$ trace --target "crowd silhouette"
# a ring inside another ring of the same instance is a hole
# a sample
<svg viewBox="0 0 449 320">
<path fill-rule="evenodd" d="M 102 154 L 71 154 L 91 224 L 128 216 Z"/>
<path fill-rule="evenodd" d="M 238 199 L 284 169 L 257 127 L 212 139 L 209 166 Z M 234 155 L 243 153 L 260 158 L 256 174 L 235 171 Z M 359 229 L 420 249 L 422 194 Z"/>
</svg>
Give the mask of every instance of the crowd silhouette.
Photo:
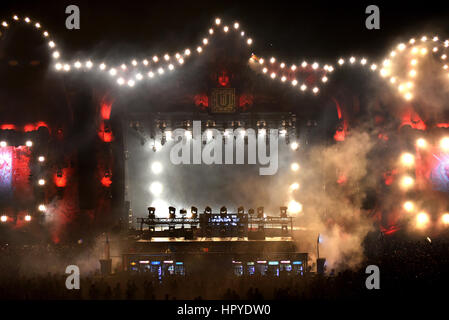
<svg viewBox="0 0 449 320">
<path fill-rule="evenodd" d="M 393 299 L 398 296 L 415 296 L 436 294 L 439 289 L 446 289 L 449 280 L 448 238 L 415 240 L 399 237 L 365 240 L 365 260 L 358 268 L 342 270 L 327 270 L 323 276 L 312 272 L 305 272 L 303 276 L 281 275 L 227 276 L 202 277 L 197 275 L 170 275 L 160 279 L 150 274 L 131 274 L 123 272 L 117 272 L 109 276 L 102 276 L 96 269 L 88 275 L 81 277 L 80 290 L 68 290 L 65 285 L 67 275 L 56 271 L 58 266 L 68 262 L 77 249 L 79 254 L 90 255 L 87 248 L 78 249 L 67 246 L 20 246 L 16 247 L 4 246 L 0 247 L 0 299 L 63 300 L 186 300 L 265 300 L 325 300 L 332 301 L 366 299 Z M 380 290 L 367 290 L 365 283 L 367 276 L 364 269 L 371 264 L 379 266 L 381 274 Z"/>
</svg>

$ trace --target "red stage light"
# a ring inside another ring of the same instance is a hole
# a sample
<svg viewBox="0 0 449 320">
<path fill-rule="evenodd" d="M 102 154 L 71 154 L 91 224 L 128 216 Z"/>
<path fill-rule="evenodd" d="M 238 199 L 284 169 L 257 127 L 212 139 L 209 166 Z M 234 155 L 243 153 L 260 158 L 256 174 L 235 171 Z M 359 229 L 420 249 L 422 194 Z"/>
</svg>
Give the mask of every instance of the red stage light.
<svg viewBox="0 0 449 320">
<path fill-rule="evenodd" d="M 110 187 L 110 186 L 112 183 L 111 177 L 109 175 L 108 177 L 104 176 L 101 180 L 101 184 L 106 187 Z"/>
<path fill-rule="evenodd" d="M 111 119 L 110 118 L 112 106 L 112 103 L 108 103 L 104 102 L 101 104 L 101 108 L 100 111 L 102 119 L 107 120 Z"/>
</svg>

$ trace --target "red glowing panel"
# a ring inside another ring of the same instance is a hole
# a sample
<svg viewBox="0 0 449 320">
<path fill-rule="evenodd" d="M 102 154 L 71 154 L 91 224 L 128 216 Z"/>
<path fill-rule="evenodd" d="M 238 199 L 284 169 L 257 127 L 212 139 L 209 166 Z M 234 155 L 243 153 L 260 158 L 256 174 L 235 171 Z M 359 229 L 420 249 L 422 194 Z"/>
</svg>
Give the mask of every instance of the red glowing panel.
<svg viewBox="0 0 449 320">
<path fill-rule="evenodd" d="M 110 118 L 112 106 L 112 103 L 108 103 L 104 102 L 101 104 L 100 111 L 102 119 L 107 120 L 111 119 Z"/>
<path fill-rule="evenodd" d="M 54 174 L 54 182 L 57 187 L 61 188 L 66 187 L 67 183 L 67 169 L 65 168 L 60 171 L 58 177 L 58 172 Z"/>
<path fill-rule="evenodd" d="M 104 176 L 101 180 L 101 184 L 106 187 L 110 187 L 110 186 L 112 183 L 111 177 L 109 175 L 108 177 Z"/>
<path fill-rule="evenodd" d="M 28 124 L 24 126 L 24 131 L 27 132 L 35 131 L 36 130 L 36 126 L 33 124 Z"/>
<path fill-rule="evenodd" d="M 17 127 L 13 124 L 2 124 L 0 128 L 3 130 L 15 130 L 16 128 Z"/>
<path fill-rule="evenodd" d="M 114 138 L 111 129 L 108 127 L 104 125 L 106 124 L 102 121 L 99 128 L 98 135 L 101 140 L 108 143 L 113 141 Z"/>
<path fill-rule="evenodd" d="M 252 95 L 248 94 L 242 94 L 239 98 L 239 106 L 241 107 L 245 107 L 253 105 L 254 97 Z"/>
<path fill-rule="evenodd" d="M 449 128 L 449 123 L 438 123 L 436 126 L 439 128 Z"/>
<path fill-rule="evenodd" d="M 426 125 L 424 122 L 416 112 L 410 107 L 409 107 L 402 113 L 401 118 L 401 123 L 400 128 L 407 125 L 411 126 L 413 129 L 422 130 L 426 130 Z"/>
<path fill-rule="evenodd" d="M 226 87 L 229 85 L 230 78 L 229 77 L 226 71 L 222 71 L 219 75 L 218 80 L 218 82 L 221 86 Z"/>
<path fill-rule="evenodd" d="M 196 106 L 201 107 L 208 107 L 208 96 L 205 94 L 196 94 L 194 98 L 195 104 Z"/>
<path fill-rule="evenodd" d="M 346 136 L 347 124 L 346 120 L 344 120 L 342 124 L 339 125 L 334 135 L 334 140 L 337 141 L 344 141 Z"/>
</svg>

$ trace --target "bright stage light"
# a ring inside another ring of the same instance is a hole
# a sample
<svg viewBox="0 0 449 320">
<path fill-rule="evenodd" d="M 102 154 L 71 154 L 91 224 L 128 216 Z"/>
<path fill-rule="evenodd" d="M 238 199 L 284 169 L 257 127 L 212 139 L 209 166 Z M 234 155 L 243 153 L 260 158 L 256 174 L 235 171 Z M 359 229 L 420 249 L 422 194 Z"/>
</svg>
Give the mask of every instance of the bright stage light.
<svg viewBox="0 0 449 320">
<path fill-rule="evenodd" d="M 2 215 L 0 219 L 2 223 L 3 222 L 7 222 L 8 218 L 6 215 Z"/>
<path fill-rule="evenodd" d="M 445 225 L 447 225 L 445 226 L 449 225 L 449 213 L 443 213 L 443 215 L 441 217 L 441 222 Z"/>
<path fill-rule="evenodd" d="M 408 212 L 412 212 L 414 210 L 414 206 L 413 202 L 409 201 L 406 201 L 403 205 L 404 210 Z"/>
<path fill-rule="evenodd" d="M 163 185 L 159 182 L 152 182 L 150 186 L 150 191 L 153 195 L 158 196 L 162 193 L 163 189 Z"/>
<path fill-rule="evenodd" d="M 445 225 L 449 225 L 449 213 L 444 213 L 441 218 L 442 223 Z"/>
<path fill-rule="evenodd" d="M 445 151 L 449 151 L 449 137 L 444 137 L 446 138 L 442 138 L 440 142 L 440 147 Z"/>
<path fill-rule="evenodd" d="M 39 179 L 38 182 L 39 185 L 41 186 L 45 185 L 46 181 L 43 179 Z"/>
<path fill-rule="evenodd" d="M 408 176 L 404 176 L 401 180 L 400 183 L 402 188 L 407 189 L 413 186 L 414 182 L 414 179 L 412 177 Z"/>
<path fill-rule="evenodd" d="M 403 153 L 401 156 L 401 161 L 402 165 L 409 167 L 414 165 L 415 159 L 415 157 L 410 153 Z"/>
<path fill-rule="evenodd" d="M 116 69 L 114 68 L 113 68 L 109 70 L 109 72 L 111 76 L 115 76 L 117 73 Z"/>
<path fill-rule="evenodd" d="M 162 164 L 159 162 L 154 162 L 153 164 L 152 162 L 151 169 L 154 174 L 158 174 L 162 172 L 163 168 Z"/>
<path fill-rule="evenodd" d="M 298 149 L 299 148 L 299 144 L 296 142 L 292 142 L 290 146 L 293 151 L 294 149 L 294 151 Z"/>
<path fill-rule="evenodd" d="M 31 216 L 30 215 L 26 215 L 25 217 L 25 221 L 29 222 L 30 220 L 31 222 Z"/>
<path fill-rule="evenodd" d="M 303 207 L 302 204 L 294 200 L 291 200 L 288 205 L 288 211 L 293 214 L 296 214 L 301 212 Z"/>
<path fill-rule="evenodd" d="M 45 205 L 44 204 L 40 204 L 38 207 L 38 210 L 41 212 L 45 212 L 47 210 Z"/>
<path fill-rule="evenodd" d="M 417 139 L 416 143 L 417 147 L 422 148 L 426 148 L 427 144 L 426 140 L 422 138 L 418 138 L 420 139 Z"/>
<path fill-rule="evenodd" d="M 8 144 L 4 141 L 1 141 L 0 143 L 0 147 L 6 147 L 7 145 Z"/>
<path fill-rule="evenodd" d="M 27 147 L 32 147 L 33 146 L 33 142 L 29 140 L 27 141 L 25 142 L 27 143 L 25 143 Z"/>
<path fill-rule="evenodd" d="M 297 163 L 292 163 L 291 166 L 291 170 L 295 172 L 299 170 L 299 164 Z"/>
<path fill-rule="evenodd" d="M 420 229 L 425 228 L 428 224 L 430 220 L 429 216 L 428 214 L 424 212 L 420 212 L 416 217 L 416 227 Z"/>
<path fill-rule="evenodd" d="M 295 191 L 299 189 L 299 184 L 295 182 L 296 183 L 291 184 L 289 188 L 291 192 L 292 191 Z"/>
<path fill-rule="evenodd" d="M 53 52 L 52 56 L 54 57 L 52 58 L 58 59 L 60 57 L 60 53 L 58 51 L 54 51 L 56 52 Z"/>
<path fill-rule="evenodd" d="M 38 159 L 39 162 L 44 162 L 45 161 L 45 157 L 43 156 L 39 156 Z"/>
</svg>

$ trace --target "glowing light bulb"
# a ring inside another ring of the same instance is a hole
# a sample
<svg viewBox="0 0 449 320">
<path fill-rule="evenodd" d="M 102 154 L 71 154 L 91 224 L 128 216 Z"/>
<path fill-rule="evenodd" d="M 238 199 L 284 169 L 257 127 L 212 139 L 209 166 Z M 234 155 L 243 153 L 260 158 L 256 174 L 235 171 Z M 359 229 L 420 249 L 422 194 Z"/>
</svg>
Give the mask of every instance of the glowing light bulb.
<svg viewBox="0 0 449 320">
<path fill-rule="evenodd" d="M 296 142 L 292 142 L 290 145 L 291 149 L 295 151 L 296 150 L 299 148 L 299 144 Z"/>
<path fill-rule="evenodd" d="M 407 189 L 413 186 L 414 182 L 413 178 L 409 176 L 404 176 L 400 181 L 401 186 L 403 189 Z"/>
<path fill-rule="evenodd" d="M 299 164 L 295 162 L 296 163 L 292 163 L 291 166 L 291 170 L 295 172 L 299 170 Z"/>
<path fill-rule="evenodd" d="M 414 210 L 414 206 L 413 202 L 409 201 L 406 201 L 403 205 L 404 210 L 407 212 L 412 212 Z"/>
<path fill-rule="evenodd" d="M 424 212 L 420 212 L 416 217 L 416 227 L 420 229 L 425 228 L 428 224 L 430 220 L 430 219 L 427 213 Z"/>
<path fill-rule="evenodd" d="M 449 137 L 445 137 L 440 140 L 440 145 L 441 149 L 443 149 L 445 151 L 449 151 Z"/>
<path fill-rule="evenodd" d="M 221 19 L 220 18 L 216 18 L 215 20 L 215 24 L 218 25 L 220 25 L 221 21 Z"/>
<path fill-rule="evenodd" d="M 415 159 L 415 157 L 410 153 L 403 153 L 400 158 L 402 165 L 409 167 L 414 165 Z"/>
<path fill-rule="evenodd" d="M 416 145 L 420 148 L 426 148 L 427 144 L 426 140 L 423 138 L 419 138 L 418 140 L 417 138 Z"/>
</svg>

